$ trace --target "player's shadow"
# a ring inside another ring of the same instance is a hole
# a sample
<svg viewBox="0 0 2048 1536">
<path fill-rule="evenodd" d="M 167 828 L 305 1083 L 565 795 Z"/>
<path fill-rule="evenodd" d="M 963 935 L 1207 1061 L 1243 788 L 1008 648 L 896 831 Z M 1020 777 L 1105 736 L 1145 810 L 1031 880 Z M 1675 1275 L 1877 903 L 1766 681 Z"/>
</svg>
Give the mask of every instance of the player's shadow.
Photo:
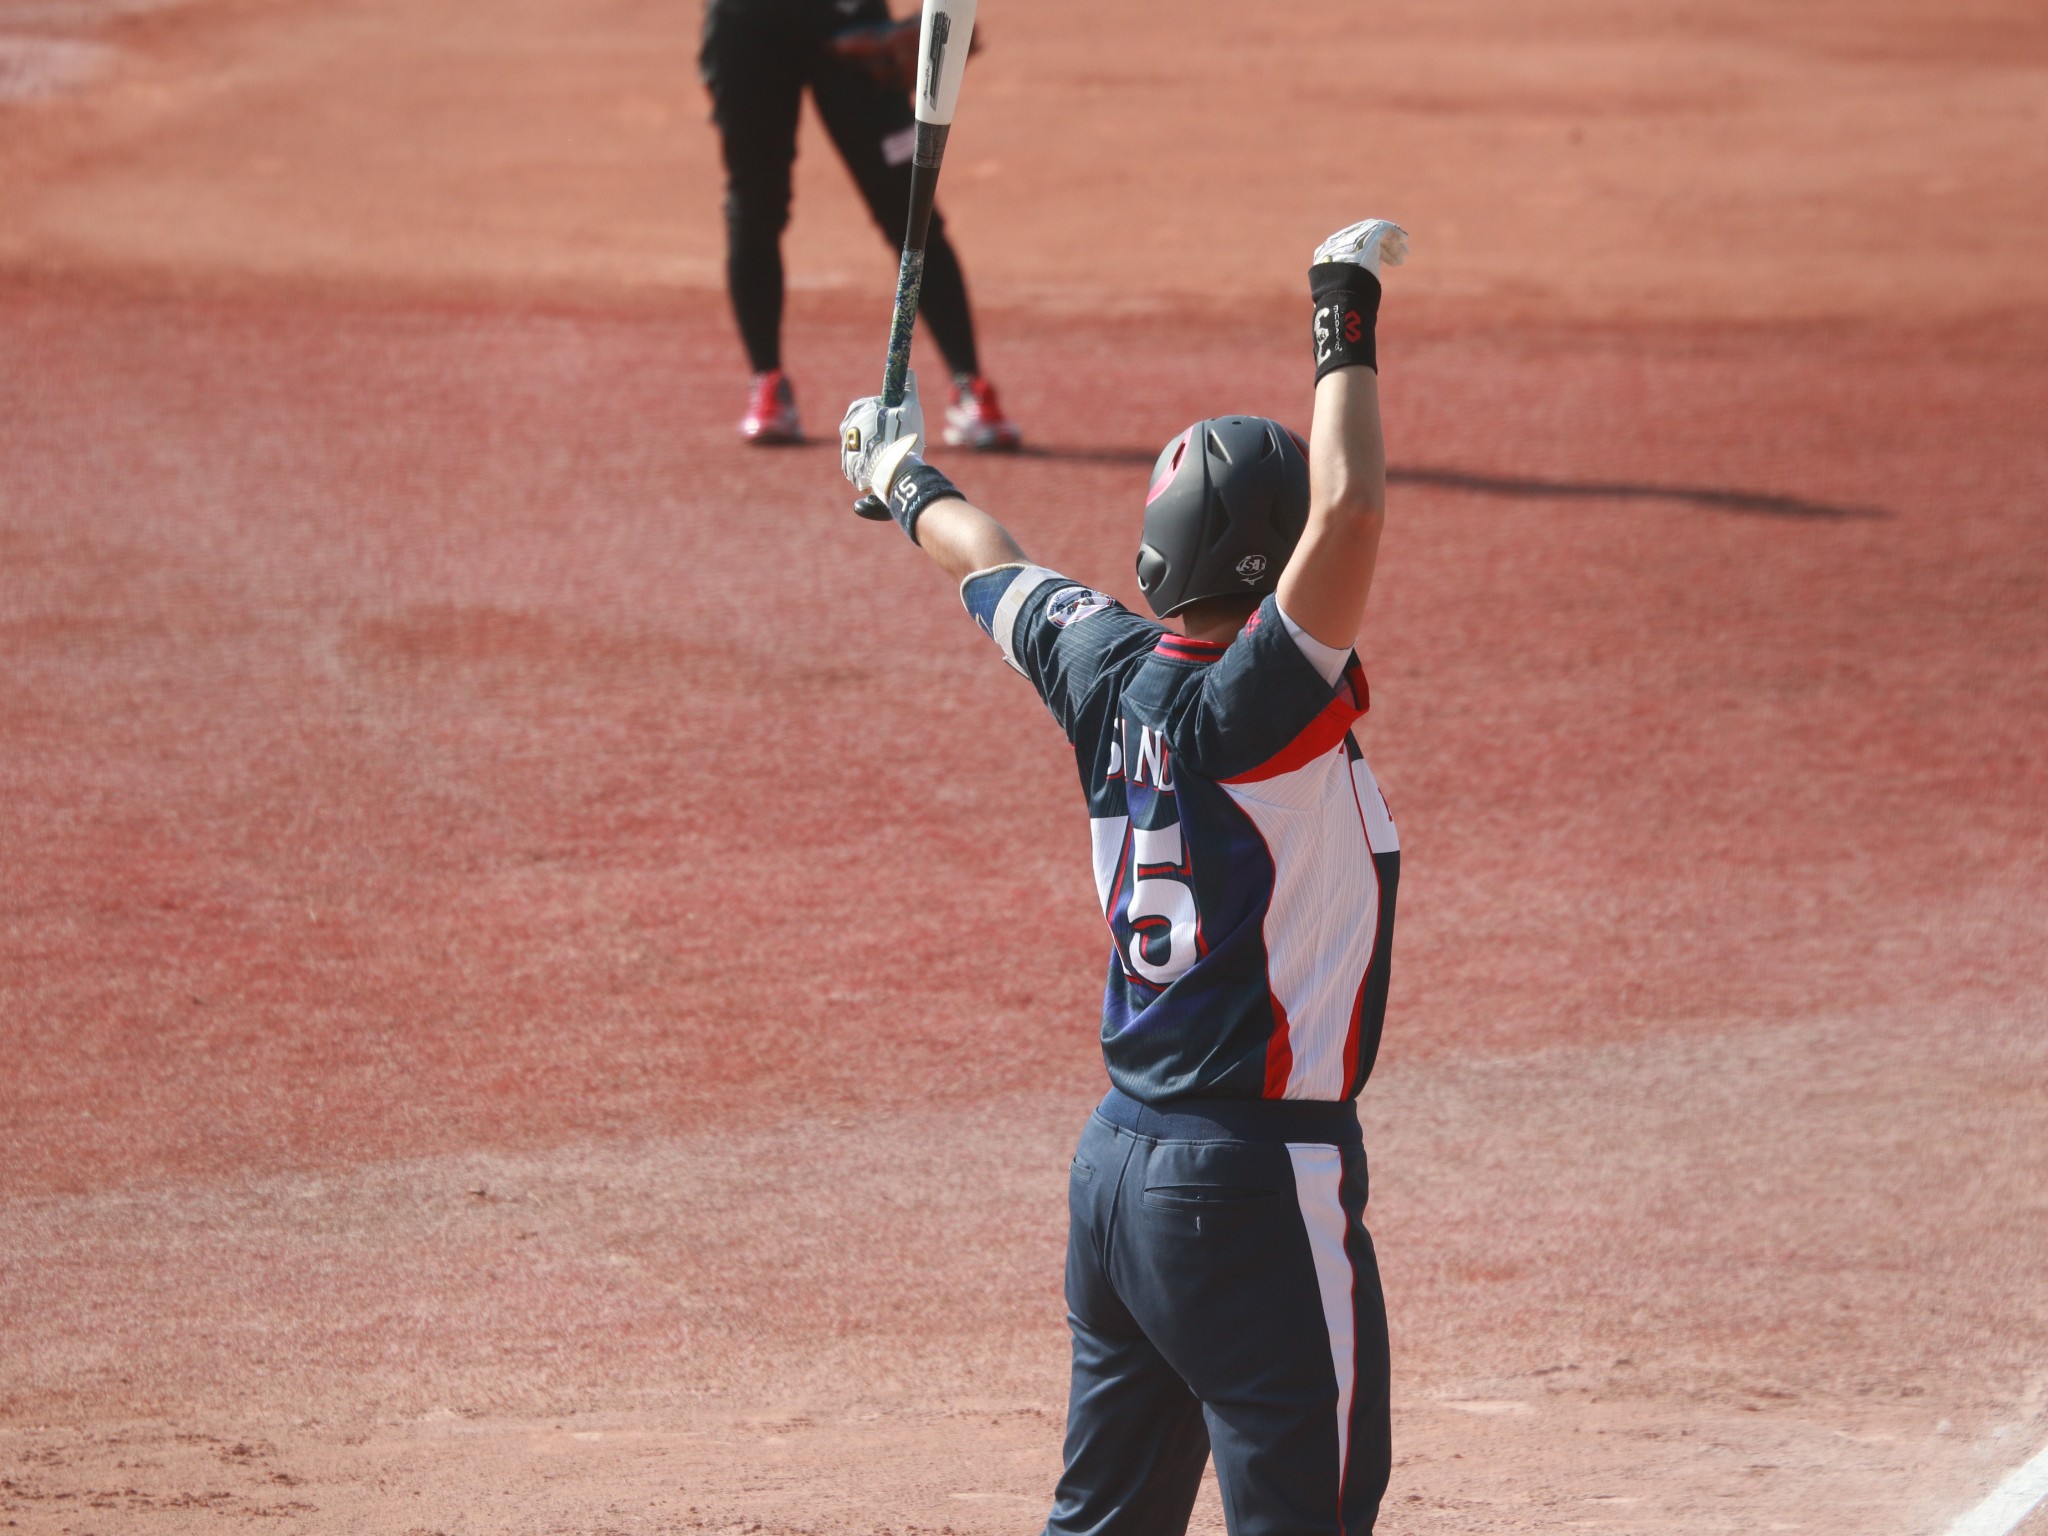
<svg viewBox="0 0 2048 1536">
<path fill-rule="evenodd" d="M 1570 480 L 1488 474 L 1445 468 L 1389 466 L 1389 483 L 1430 486 L 1512 499 L 1563 500 L 1660 500 L 1735 514 L 1822 521 L 1858 520 L 1890 517 L 1893 513 L 1881 508 L 1824 502 L 1791 495 L 1733 488 L 1668 485 L 1627 481 Z M 1070 462 L 1150 467 L 1157 459 L 1156 449 L 1029 445 L 1023 451 L 1026 455 Z"/>
<path fill-rule="evenodd" d="M 1786 494 L 1720 487 L 1678 486 L 1626 481 L 1582 481 L 1479 474 L 1455 469 L 1389 466 L 1388 477 L 1391 483 L 1425 485 L 1509 498 L 1540 499 L 1664 500 L 1729 513 L 1813 520 L 1859 520 L 1891 517 L 1889 509 L 1824 502 Z"/>
</svg>

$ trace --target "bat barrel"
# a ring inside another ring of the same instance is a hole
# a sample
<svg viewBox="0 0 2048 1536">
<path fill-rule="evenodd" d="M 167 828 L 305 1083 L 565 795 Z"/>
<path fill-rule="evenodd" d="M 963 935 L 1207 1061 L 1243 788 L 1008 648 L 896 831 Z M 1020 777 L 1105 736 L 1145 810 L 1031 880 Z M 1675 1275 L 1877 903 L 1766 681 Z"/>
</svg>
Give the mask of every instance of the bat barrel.
<svg viewBox="0 0 2048 1536">
<path fill-rule="evenodd" d="M 919 48 L 920 60 L 914 111 L 920 124 L 949 125 L 954 116 L 966 61 L 971 48 L 978 0 L 924 0 Z"/>
</svg>

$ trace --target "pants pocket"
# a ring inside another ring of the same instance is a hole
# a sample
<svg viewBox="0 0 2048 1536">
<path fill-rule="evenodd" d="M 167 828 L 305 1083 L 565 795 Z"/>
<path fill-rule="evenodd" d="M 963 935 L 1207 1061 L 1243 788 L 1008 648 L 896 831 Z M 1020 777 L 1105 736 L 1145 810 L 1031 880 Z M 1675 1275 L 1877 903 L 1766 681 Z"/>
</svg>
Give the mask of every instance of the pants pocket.
<svg viewBox="0 0 2048 1536">
<path fill-rule="evenodd" d="M 1142 1194 L 1143 1204 L 1156 1209 L 1183 1210 L 1202 1210 L 1236 1208 L 1274 1199 L 1277 1190 L 1228 1185 L 1162 1185 L 1146 1187 Z"/>
<path fill-rule="evenodd" d="M 1141 1194 L 1143 1222 L 1155 1229 L 1203 1239 L 1267 1221 L 1286 1210 L 1276 1191 L 1236 1185 L 1168 1185 L 1147 1187 Z"/>
</svg>

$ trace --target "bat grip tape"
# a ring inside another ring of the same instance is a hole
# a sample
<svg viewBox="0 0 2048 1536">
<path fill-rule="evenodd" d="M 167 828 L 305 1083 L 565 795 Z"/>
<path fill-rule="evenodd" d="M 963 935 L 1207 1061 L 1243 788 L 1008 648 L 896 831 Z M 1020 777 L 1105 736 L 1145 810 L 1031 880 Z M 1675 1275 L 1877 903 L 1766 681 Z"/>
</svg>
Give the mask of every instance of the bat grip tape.
<svg viewBox="0 0 2048 1536">
<path fill-rule="evenodd" d="M 919 119 L 916 126 L 912 163 L 914 167 L 937 170 L 941 164 L 950 130 L 950 124 L 929 123 Z"/>
<path fill-rule="evenodd" d="M 885 375 L 881 395 L 884 406 L 892 408 L 902 405 L 906 392 L 907 374 L 925 259 L 924 250 L 907 246 L 902 255 L 885 367 Z"/>
</svg>

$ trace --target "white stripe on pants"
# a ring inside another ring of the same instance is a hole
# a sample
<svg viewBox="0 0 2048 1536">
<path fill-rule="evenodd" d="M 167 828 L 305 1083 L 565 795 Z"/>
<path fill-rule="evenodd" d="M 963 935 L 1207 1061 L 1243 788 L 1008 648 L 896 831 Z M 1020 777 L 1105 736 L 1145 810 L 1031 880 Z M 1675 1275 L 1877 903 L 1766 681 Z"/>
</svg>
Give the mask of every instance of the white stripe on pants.
<svg viewBox="0 0 2048 1536">
<path fill-rule="evenodd" d="M 1354 1389 L 1356 1360 L 1352 1266 L 1346 1249 L 1347 1219 L 1341 1202 L 1342 1156 L 1339 1147 L 1323 1143 L 1286 1144 L 1293 1165 L 1297 1197 L 1311 1247 L 1328 1335 L 1337 1388 L 1338 1485 L 1340 1501 L 1348 1460 L 1350 1420 Z"/>
</svg>

